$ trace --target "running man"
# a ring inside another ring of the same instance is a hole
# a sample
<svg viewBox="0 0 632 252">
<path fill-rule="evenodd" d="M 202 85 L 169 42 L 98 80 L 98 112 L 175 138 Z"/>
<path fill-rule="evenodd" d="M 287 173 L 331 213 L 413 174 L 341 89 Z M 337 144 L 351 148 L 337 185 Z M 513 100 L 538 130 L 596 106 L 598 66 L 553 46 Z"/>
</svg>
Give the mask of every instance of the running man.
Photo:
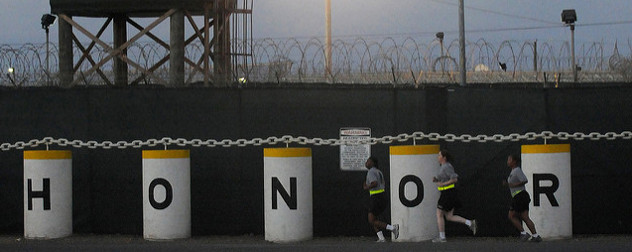
<svg viewBox="0 0 632 252">
<path fill-rule="evenodd" d="M 475 236 L 476 235 L 477 229 L 477 225 L 476 220 L 469 220 L 457 215 L 454 215 L 454 210 L 461 207 L 455 187 L 455 185 L 458 181 L 458 174 L 455 173 L 454 168 L 451 164 L 452 156 L 445 150 L 441 150 L 438 155 L 438 160 L 440 164 L 440 169 L 438 175 L 432 179 L 435 182 L 441 194 L 437 206 L 437 221 L 439 232 L 439 237 L 432 240 L 432 242 L 445 242 L 447 241 L 445 233 L 445 219 L 453 222 L 462 223 L 468 226 Z"/>
<path fill-rule="evenodd" d="M 508 217 L 514 226 L 521 232 L 519 237 L 521 241 L 526 241 L 539 242 L 543 240 L 537 233 L 533 222 L 529 217 L 529 210 L 530 196 L 526 190 L 525 184 L 529 181 L 519 165 L 520 161 L 519 155 L 511 154 L 507 160 L 507 166 L 512 170 L 507 180 L 502 183 L 508 186 L 512 196 L 511 203 L 508 214 Z M 531 231 L 532 235 L 527 234 L 523 227 L 522 222 L 524 221 L 530 231 Z"/>
<path fill-rule="evenodd" d="M 368 221 L 369 223 L 377 234 L 378 238 L 377 242 L 385 242 L 384 236 L 381 230 L 384 229 L 391 231 L 394 239 L 397 239 L 399 235 L 399 225 L 389 225 L 377 219 L 383 213 L 387 206 L 385 195 L 385 181 L 382 173 L 378 168 L 378 160 L 372 156 L 366 160 L 365 166 L 368 170 L 365 182 L 363 185 L 363 189 L 369 191 L 370 195 L 370 203 L 368 217 Z"/>
</svg>

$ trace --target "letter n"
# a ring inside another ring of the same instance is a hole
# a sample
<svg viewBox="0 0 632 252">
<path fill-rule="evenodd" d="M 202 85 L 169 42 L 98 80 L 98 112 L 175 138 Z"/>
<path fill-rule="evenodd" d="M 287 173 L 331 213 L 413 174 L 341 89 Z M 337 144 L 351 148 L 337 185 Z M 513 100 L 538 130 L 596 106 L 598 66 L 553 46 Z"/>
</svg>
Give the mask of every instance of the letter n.
<svg viewBox="0 0 632 252">
<path fill-rule="evenodd" d="M 279 193 L 290 209 L 295 210 L 297 209 L 297 183 L 296 177 L 290 177 L 290 193 L 287 192 L 277 177 L 272 177 L 272 209 L 278 209 L 277 198 L 277 192 Z"/>
</svg>

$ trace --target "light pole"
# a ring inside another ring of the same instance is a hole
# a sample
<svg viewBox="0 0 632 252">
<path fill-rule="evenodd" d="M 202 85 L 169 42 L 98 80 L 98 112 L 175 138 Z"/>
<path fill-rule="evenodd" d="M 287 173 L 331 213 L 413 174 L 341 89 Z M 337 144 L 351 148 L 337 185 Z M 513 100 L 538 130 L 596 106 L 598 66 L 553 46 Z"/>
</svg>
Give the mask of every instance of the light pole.
<svg viewBox="0 0 632 252">
<path fill-rule="evenodd" d="M 444 43 L 443 45 L 444 34 L 443 32 L 439 32 L 437 33 L 436 34 L 436 38 L 439 39 L 440 46 L 441 52 L 441 57 L 445 56 L 444 55 Z"/>
<path fill-rule="evenodd" d="M 561 16 L 562 21 L 568 26 L 570 26 L 571 34 L 571 65 L 573 77 L 573 82 L 576 83 L 578 79 L 577 73 L 577 69 L 575 57 L 575 46 L 574 37 L 575 23 L 577 19 L 576 13 L 574 9 L 566 9 L 568 10 L 563 10 Z"/>
<path fill-rule="evenodd" d="M 332 51 L 331 28 L 331 0 L 325 0 L 325 23 L 326 21 L 325 34 L 326 45 L 325 52 L 325 72 L 327 80 L 328 80 L 331 75 L 332 59 Z"/>
<path fill-rule="evenodd" d="M 435 34 L 437 39 L 439 39 L 440 47 L 440 57 L 442 64 L 441 63 L 442 68 L 441 69 L 442 73 L 442 77 L 445 72 L 445 65 L 443 57 L 444 55 L 444 46 L 443 42 L 444 38 L 444 34 L 443 32 L 439 32 Z"/>
<path fill-rule="evenodd" d="M 461 87 L 466 85 L 466 61 L 465 52 L 466 54 L 465 45 L 465 37 L 464 4 L 464 0 L 459 0 L 459 37 L 460 55 L 459 59 L 460 69 L 460 74 L 461 78 L 460 83 Z"/>
<path fill-rule="evenodd" d="M 53 24 L 55 22 L 56 18 L 56 17 L 50 14 L 44 14 L 41 19 L 41 24 L 43 29 L 45 29 L 46 35 L 46 70 L 45 68 L 47 79 L 47 86 L 50 86 L 50 82 L 49 61 L 49 31 L 49 26 Z"/>
</svg>

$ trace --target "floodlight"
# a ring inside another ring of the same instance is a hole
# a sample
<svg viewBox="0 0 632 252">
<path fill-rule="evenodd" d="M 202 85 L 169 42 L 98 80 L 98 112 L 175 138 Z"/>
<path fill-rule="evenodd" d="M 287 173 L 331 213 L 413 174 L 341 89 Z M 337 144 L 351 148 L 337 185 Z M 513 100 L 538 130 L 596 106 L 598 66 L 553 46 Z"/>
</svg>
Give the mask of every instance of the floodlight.
<svg viewBox="0 0 632 252">
<path fill-rule="evenodd" d="M 571 65 L 573 76 L 573 80 L 576 84 L 577 80 L 577 71 L 578 71 L 575 59 L 575 45 L 574 38 L 575 22 L 577 21 L 577 17 L 576 12 L 574 9 L 567 9 L 562 11 L 561 16 L 562 22 L 563 22 L 568 26 L 570 27 L 571 35 Z"/>
<path fill-rule="evenodd" d="M 568 9 L 562 11 L 561 16 L 562 22 L 563 22 L 567 24 L 572 24 L 576 22 L 577 21 L 577 17 L 576 13 L 574 9 Z"/>
<path fill-rule="evenodd" d="M 41 19 L 42 28 L 44 29 L 48 29 L 48 27 L 54 23 L 56 19 L 56 17 L 50 14 L 44 14 Z"/>
<path fill-rule="evenodd" d="M 436 37 L 441 40 L 444 38 L 444 33 L 442 32 L 438 32 L 437 34 L 436 32 Z"/>
</svg>

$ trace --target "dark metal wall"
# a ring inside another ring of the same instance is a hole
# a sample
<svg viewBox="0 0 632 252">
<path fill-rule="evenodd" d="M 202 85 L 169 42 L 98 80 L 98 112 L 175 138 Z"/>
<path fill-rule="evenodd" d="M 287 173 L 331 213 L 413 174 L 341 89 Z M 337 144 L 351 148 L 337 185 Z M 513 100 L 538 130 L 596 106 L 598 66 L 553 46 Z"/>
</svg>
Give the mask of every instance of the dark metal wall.
<svg viewBox="0 0 632 252">
<path fill-rule="evenodd" d="M 192 11 L 201 11 L 206 3 L 211 3 L 215 0 L 132 0 L 134 1 L 126 0 L 50 0 L 51 12 L 57 14 L 64 14 L 76 16 L 94 16 L 99 17 L 114 14 L 157 13 L 159 14 L 173 8 L 180 8 L 189 9 Z"/>
<path fill-rule="evenodd" d="M 322 88 L 175 89 L 147 88 L 108 89 L 104 88 L 68 89 L 0 90 L 0 142 L 26 141 L 46 137 L 101 141 L 140 140 L 165 137 L 195 139 L 247 139 L 287 135 L 337 139 L 339 127 L 371 127 L 373 136 L 393 135 L 418 131 L 460 134 L 501 134 L 549 131 L 584 132 L 622 132 L 632 126 L 632 88 L 546 89 L 520 89 L 446 88 L 424 89 L 363 88 Z M 263 234 L 263 148 L 272 146 L 249 146 L 245 147 L 191 147 L 191 190 L 193 235 Z M 75 233 L 105 233 L 142 234 L 141 149 L 79 149 L 50 146 L 54 149 L 69 149 L 73 151 L 73 219 Z M 569 141 L 572 153 L 573 233 L 632 233 L 632 186 L 628 182 L 632 177 L 630 140 L 600 141 Z M 454 165 L 460 176 L 460 197 L 464 204 L 459 214 L 480 220 L 480 234 L 484 236 L 502 236 L 515 234 L 505 216 L 510 193 L 500 183 L 510 172 L 505 166 L 507 154 L 520 152 L 521 144 L 542 144 L 535 141 L 492 143 L 438 142 L 456 155 Z M 361 187 L 365 173 L 339 171 L 339 147 L 311 146 L 313 155 L 314 231 L 315 236 L 371 235 L 371 230 L 366 222 L 366 194 Z M 23 229 L 23 173 L 22 150 L 0 151 L 0 195 L 3 206 L 0 210 L 0 233 L 20 233 Z M 389 176 L 388 145 L 374 145 L 371 151 L 380 159 L 385 175 Z M 447 225 L 451 235 L 467 235 L 469 230 L 460 225 Z M 417 144 L 435 143 L 424 140 Z"/>
</svg>

